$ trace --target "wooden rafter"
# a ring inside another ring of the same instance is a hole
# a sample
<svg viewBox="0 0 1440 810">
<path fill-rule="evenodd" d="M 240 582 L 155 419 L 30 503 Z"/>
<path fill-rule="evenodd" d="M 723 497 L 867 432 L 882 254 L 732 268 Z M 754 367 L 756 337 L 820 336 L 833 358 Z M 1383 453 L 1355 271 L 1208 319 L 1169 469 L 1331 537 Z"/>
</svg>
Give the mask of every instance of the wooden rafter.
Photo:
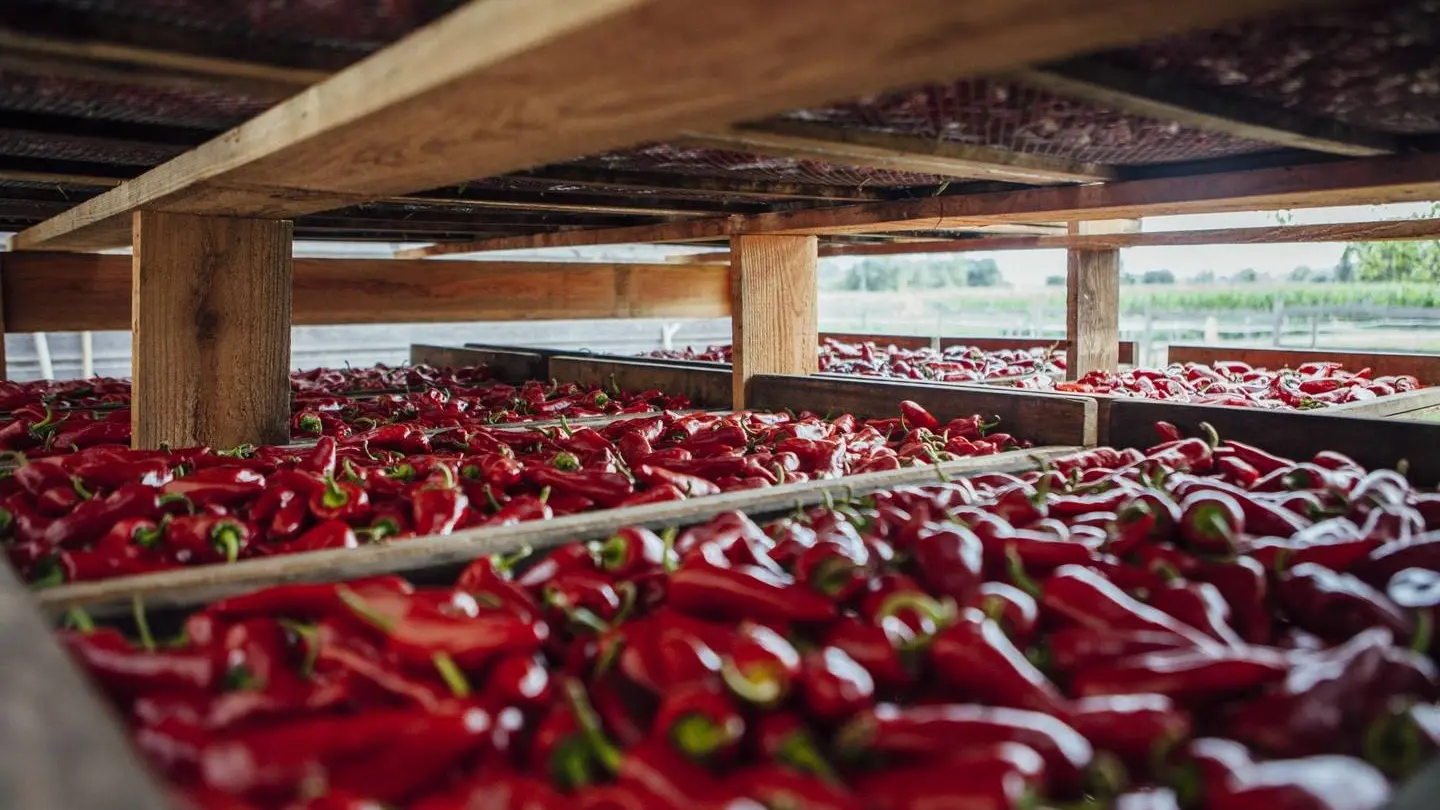
<svg viewBox="0 0 1440 810">
<path fill-rule="evenodd" d="M 1115 110 L 1274 145 L 1349 156 L 1371 156 L 1400 152 L 1402 147 L 1399 137 L 1356 127 L 1331 119 L 1321 119 L 1242 96 L 1179 83 L 1160 74 L 1132 72 L 1092 59 L 1073 60 L 1049 66 L 1012 72 L 1008 78 L 1066 97 L 1081 99 Z"/>
<path fill-rule="evenodd" d="M 129 243 L 129 213 L 140 208 L 186 214 L 285 218 L 591 154 L 696 128 L 702 131 L 835 99 L 1069 56 L 1077 47 L 1101 48 L 1162 33 L 1307 5 L 1311 0 L 1174 0 L 1159 14 L 1153 0 L 1121 0 L 1100 4 L 1085 0 L 914 0 L 899 6 L 862 0 L 746 0 L 698 5 L 688 0 L 499 0 L 480 0 L 459 10 L 222 136 L 142 176 L 18 235 L 17 248 L 98 249 Z"/>
<path fill-rule="evenodd" d="M 687 132 L 674 142 L 684 146 L 725 150 L 878 169 L 961 178 L 1035 184 L 1102 181 L 1116 178 L 1116 171 L 1106 166 L 1048 157 L 1027 155 L 1007 150 L 924 137 L 891 134 L 801 121 L 774 120 L 763 123 L 707 132 Z"/>
</svg>

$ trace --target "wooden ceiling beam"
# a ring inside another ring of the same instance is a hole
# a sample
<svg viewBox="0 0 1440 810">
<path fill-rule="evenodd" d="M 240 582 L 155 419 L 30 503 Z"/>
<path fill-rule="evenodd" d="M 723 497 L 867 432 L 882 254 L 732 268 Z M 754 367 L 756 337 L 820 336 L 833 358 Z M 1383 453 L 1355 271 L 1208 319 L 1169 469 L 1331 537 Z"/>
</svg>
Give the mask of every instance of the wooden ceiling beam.
<svg viewBox="0 0 1440 810">
<path fill-rule="evenodd" d="M 1084 100 L 1113 110 L 1284 147 L 1357 157 L 1396 153 L 1404 150 L 1400 137 L 1356 127 L 1331 119 L 1322 119 L 1235 94 L 1188 85 L 1161 74 L 1132 72 L 1088 58 L 1006 73 L 1007 78 L 1065 97 Z"/>
<path fill-rule="evenodd" d="M 592 187 L 590 193 L 607 193 L 599 189 L 621 189 L 628 193 L 633 191 L 676 192 L 700 192 L 779 200 L 805 199 L 847 201 L 886 200 L 899 196 L 892 190 L 785 181 L 762 181 L 656 172 L 619 171 L 569 165 L 556 165 L 509 175 L 517 179 L 540 180 L 559 184 Z"/>
<path fill-rule="evenodd" d="M 877 132 L 802 121 L 775 120 L 708 132 L 688 132 L 672 141 L 682 146 L 715 149 L 884 170 L 978 180 L 989 180 L 1038 185 L 1057 183 L 1092 182 L 1116 179 L 1117 170 L 1101 165 L 1033 155 L 939 139 Z"/>
<path fill-rule="evenodd" d="M 175 160 L 16 236 L 13 246 L 23 249 L 104 249 L 130 243 L 130 213 L 139 208 L 177 213 L 282 219 L 657 140 L 688 129 L 708 130 L 819 103 L 968 74 L 993 72 L 1190 28 L 1309 5 L 1319 0 L 1178 0 L 1158 6 L 1151 0 L 974 0 L 914 0 L 899 6 L 862 0 L 738 0 L 698 5 L 688 0 L 474 0 L 444 18 Z"/>
</svg>

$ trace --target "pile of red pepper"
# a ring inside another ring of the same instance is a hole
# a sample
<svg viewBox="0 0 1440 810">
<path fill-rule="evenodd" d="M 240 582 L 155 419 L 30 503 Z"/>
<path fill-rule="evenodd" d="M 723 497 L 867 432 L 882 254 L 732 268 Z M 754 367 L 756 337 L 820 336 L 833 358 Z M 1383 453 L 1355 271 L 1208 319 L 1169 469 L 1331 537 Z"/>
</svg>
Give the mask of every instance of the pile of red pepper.
<svg viewBox="0 0 1440 810">
<path fill-rule="evenodd" d="M 884 492 L 758 525 L 737 512 L 676 532 L 627 528 L 602 541 L 568 545 L 534 562 L 486 558 L 467 567 L 453 587 L 415 587 L 398 578 L 283 586 L 222 601 L 189 616 L 177 641 L 156 645 L 140 612 L 138 644 L 114 629 L 66 631 L 64 641 L 126 717 L 136 745 L 194 807 L 252 810 L 536 808 L 969 808 L 1007 810 L 1040 806 L 1222 810 L 1377 810 L 1400 781 L 1438 751 L 1440 679 L 1429 651 L 1431 612 L 1440 596 L 1440 493 L 1418 491 L 1393 470 L 1368 471 L 1332 452 L 1297 463 L 1239 443 L 1182 437 L 1165 425 L 1166 441 L 1144 452 L 1098 447 L 1021 477 L 991 473 L 941 485 Z"/>
<path fill-rule="evenodd" d="M 590 427 L 508 430 L 487 426 L 458 428 L 430 436 L 412 423 L 385 425 L 338 440 L 324 436 L 313 448 L 265 447 L 219 452 L 203 447 L 160 452 L 101 446 L 48 458 L 17 457 L 21 464 L 0 481 L 0 539 L 21 576 L 40 585 L 104 579 L 178 567 L 333 548 L 533 520 L 600 509 L 647 504 L 997 453 L 1027 445 L 974 415 L 944 424 L 915 403 L 903 402 L 898 418 L 866 420 L 749 412 L 725 414 L 667 412 Z"/>
<path fill-rule="evenodd" d="M 433 388 L 418 392 L 353 395 L 306 393 L 295 396 L 290 435 L 297 439 L 325 436 L 346 437 L 387 425 L 401 423 L 428 430 L 477 427 L 486 425 L 646 413 L 690 406 L 687 398 L 667 396 L 657 389 L 638 392 L 608 391 L 567 383 L 530 381 L 518 386 L 494 382 L 474 387 Z M 101 446 L 128 445 L 131 440 L 131 411 L 125 406 L 95 410 L 84 408 L 57 408 L 55 403 L 22 406 L 0 420 L 0 450 L 22 451 L 33 457 L 68 453 Z"/>
<path fill-rule="evenodd" d="M 1425 387 L 1415 377 L 1408 375 L 1374 377 L 1368 368 L 1352 372 L 1333 362 L 1309 362 L 1292 369 L 1271 371 L 1239 362 L 1225 361 L 1207 365 L 1193 363 L 1173 364 L 1164 369 L 1133 369 L 1116 374 L 1102 371 L 1090 372 L 1076 381 L 1056 384 L 1050 378 L 1040 377 L 1020 381 L 1019 386 L 1032 389 L 1080 393 L 1097 393 L 1209 405 L 1279 409 L 1312 409 L 1392 395 Z"/>
<path fill-rule="evenodd" d="M 971 382 L 1028 375 L 1064 373 L 1065 361 L 1063 354 L 1051 348 L 1044 348 L 986 351 L 975 347 L 952 346 L 942 350 L 927 348 L 906 349 L 891 345 L 882 347 L 873 342 L 849 343 L 828 338 L 819 347 L 819 370 L 823 372 L 898 379 L 949 382 Z M 732 349 L 731 345 L 720 345 L 698 352 L 689 348 L 682 351 L 657 350 L 645 356 L 670 359 L 695 360 L 731 364 Z"/>
</svg>

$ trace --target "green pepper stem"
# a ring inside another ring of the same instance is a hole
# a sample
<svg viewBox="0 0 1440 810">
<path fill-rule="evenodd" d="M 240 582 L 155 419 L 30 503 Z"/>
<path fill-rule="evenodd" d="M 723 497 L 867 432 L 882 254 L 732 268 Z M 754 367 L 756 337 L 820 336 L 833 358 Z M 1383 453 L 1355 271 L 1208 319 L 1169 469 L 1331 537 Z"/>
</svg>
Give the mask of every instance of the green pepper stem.
<svg viewBox="0 0 1440 810">
<path fill-rule="evenodd" d="M 798 730 L 787 736 L 776 753 L 776 757 L 780 762 L 803 772 L 811 774 L 827 782 L 839 783 L 839 778 L 831 765 L 820 752 L 818 747 L 808 731 Z"/>
<path fill-rule="evenodd" d="M 83 608 L 75 607 L 67 611 L 65 620 L 67 625 L 83 633 L 88 634 L 93 633 L 96 628 L 93 620 Z"/>
<path fill-rule="evenodd" d="M 354 614 L 387 635 L 395 631 L 396 625 L 393 619 L 379 612 L 360 595 L 345 585 L 337 585 L 335 591 L 337 598 Z"/>
<path fill-rule="evenodd" d="M 1414 630 L 1409 647 L 1414 651 L 1421 654 L 1428 654 L 1433 636 L 1433 618 L 1431 609 L 1427 608 L 1417 611 Z"/>
<path fill-rule="evenodd" d="M 706 759 L 735 740 L 727 728 L 715 723 L 710 717 L 699 713 L 690 713 L 677 720 L 670 730 L 670 739 L 679 751 L 688 757 L 698 760 Z"/>
<path fill-rule="evenodd" d="M 221 523 L 212 531 L 211 540 L 213 546 L 224 554 L 227 563 L 233 563 L 237 561 L 239 556 L 241 543 L 241 528 L 233 524 L 227 523 Z"/>
<path fill-rule="evenodd" d="M 775 705 L 785 696 L 785 686 L 780 679 L 767 672 L 760 678 L 753 678 L 740 670 L 731 659 L 727 658 L 722 664 L 720 672 L 722 680 L 734 694 L 749 703 L 762 707 L 770 707 Z"/>
<path fill-rule="evenodd" d="M 138 595 L 132 598 L 132 612 L 142 646 L 149 652 L 154 652 L 156 648 L 156 642 L 149 626 L 147 614 L 141 599 Z"/>
<path fill-rule="evenodd" d="M 1012 583 L 1033 597 L 1038 599 L 1042 592 L 1040 585 L 1033 580 L 1025 570 L 1023 562 L 1015 546 L 1011 544 L 1006 547 L 1006 557 L 1008 570 Z"/>
<path fill-rule="evenodd" d="M 677 570 L 679 561 L 674 551 L 675 542 L 679 533 L 679 527 L 673 525 L 665 528 L 659 533 L 664 544 L 663 561 L 664 568 L 668 574 Z"/>
<path fill-rule="evenodd" d="M 454 697 L 462 700 L 471 696 L 471 689 L 464 673 L 449 654 L 443 651 L 437 651 L 432 656 L 432 661 L 436 669 Z"/>
<path fill-rule="evenodd" d="M 618 774 L 625 754 L 604 733 L 601 720 L 590 701 L 582 683 L 575 678 L 565 678 L 562 684 L 572 711 L 596 759 L 612 774 Z"/>
</svg>

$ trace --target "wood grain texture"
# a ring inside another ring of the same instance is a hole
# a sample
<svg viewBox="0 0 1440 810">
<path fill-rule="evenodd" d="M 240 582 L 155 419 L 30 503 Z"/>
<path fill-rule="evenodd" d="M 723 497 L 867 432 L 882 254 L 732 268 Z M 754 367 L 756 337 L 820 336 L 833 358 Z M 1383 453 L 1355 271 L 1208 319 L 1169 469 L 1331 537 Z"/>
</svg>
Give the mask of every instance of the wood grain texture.
<svg viewBox="0 0 1440 810">
<path fill-rule="evenodd" d="M 333 581 L 380 574 L 409 574 L 461 564 L 490 554 L 512 552 L 525 546 L 539 551 L 566 543 L 606 537 L 622 526 L 639 525 L 655 529 L 699 523 L 725 511 L 740 510 L 759 519 L 840 497 L 899 486 L 924 484 L 981 472 L 1016 472 L 1035 469 L 1040 461 L 1073 452 L 1076 447 L 1043 447 L 1030 450 L 962 460 L 934 467 L 918 467 L 730 493 L 684 501 L 603 510 L 508 527 L 475 529 L 414 541 L 290 555 L 58 587 L 39 592 L 36 600 L 42 609 L 55 617 L 82 605 L 96 619 L 128 614 L 133 596 L 143 598 L 148 608 L 159 610 L 196 606 L 260 587 L 298 581 Z"/>
<path fill-rule="evenodd" d="M 845 333 L 823 332 L 819 336 L 822 341 L 828 338 L 845 343 L 856 343 L 873 342 L 880 346 L 894 345 L 900 348 L 909 349 L 931 348 L 935 342 L 934 338 L 921 336 L 885 335 L 858 333 Z"/>
<path fill-rule="evenodd" d="M 638 243 L 688 242 L 723 239 L 739 228 L 740 216 L 719 217 L 645 225 L 592 229 L 579 229 L 513 236 L 495 237 L 466 242 L 448 242 L 396 251 L 395 259 L 416 259 L 446 255 L 464 255 L 483 252 Z"/>
<path fill-rule="evenodd" d="M 1355 416 L 1385 418 L 1414 419 L 1440 410 L 1440 387 L 1432 387 L 1402 393 L 1370 400 L 1342 404 L 1315 412 L 1330 415 Z"/>
<path fill-rule="evenodd" d="M 224 448 L 247 444 L 281 444 L 289 439 L 292 227 L 290 222 L 191 216 L 139 211 L 134 215 L 133 350 L 133 440 L 135 447 L 210 445 Z"/>
<path fill-rule="evenodd" d="M 549 376 L 564 382 L 574 382 L 584 386 L 595 386 L 608 390 L 615 386 L 624 391 L 635 392 L 658 389 L 669 395 L 687 396 L 694 408 L 724 408 L 731 403 L 732 373 L 727 367 L 712 364 L 708 367 L 675 365 L 661 362 L 614 360 L 575 356 L 556 356 L 549 360 Z"/>
<path fill-rule="evenodd" d="M 1426 201 L 1440 197 L 1440 154 L 1414 154 L 1204 175 L 1202 179 L 1181 177 L 1011 191 L 986 194 L 936 196 L 921 199 L 750 215 L 741 222 L 742 231 L 750 233 L 823 233 L 952 228 L 994 222 L 1011 222 L 1100 220 L 1165 215 Z"/>
<path fill-rule="evenodd" d="M 412 344 L 410 351 L 410 363 L 455 368 L 482 365 L 486 366 L 497 379 L 514 385 L 530 380 L 546 380 L 550 378 L 547 360 L 537 353 L 496 349 L 481 349 Z"/>
<path fill-rule="evenodd" d="M 1069 351 L 1069 340 L 1053 340 L 1041 338 L 1013 337 L 996 338 L 988 337 L 949 337 L 940 339 L 941 349 L 953 346 L 973 346 L 986 351 L 1013 349 L 1026 349 L 1053 346 L 1062 351 Z M 1134 362 L 1135 352 L 1135 341 L 1118 341 L 1118 355 L 1120 364 L 1129 364 Z"/>
<path fill-rule="evenodd" d="M 731 273 L 733 389 L 731 398 L 736 410 L 746 408 L 746 381 L 758 374 L 815 374 L 818 370 L 818 310 L 817 306 L 818 240 L 814 237 L 772 236 L 740 236 L 731 239 Z"/>
<path fill-rule="evenodd" d="M 1185 405 L 1138 399 L 1119 399 L 1111 405 L 1109 417 L 1109 443 L 1122 447 L 1149 447 L 1158 440 L 1153 425 L 1160 420 L 1177 425 L 1185 435 L 1200 435 L 1199 422 L 1208 422 L 1217 429 L 1221 437 L 1251 443 L 1283 456 L 1304 460 L 1321 450 L 1333 450 L 1349 456 L 1368 468 L 1392 468 L 1403 459 L 1410 463 L 1409 477 L 1417 484 L 1428 486 L 1440 483 L 1440 455 L 1432 451 L 1440 444 L 1440 423 L 1407 421 L 1400 419 L 1359 418 L 1315 412 L 1303 413 L 1209 406 Z"/>
<path fill-rule="evenodd" d="M 1307 362 L 1340 362 L 1346 370 L 1357 371 L 1369 367 L 1375 376 L 1410 374 L 1428 385 L 1440 385 L 1440 355 L 1428 354 L 1352 352 L 1327 349 L 1282 349 L 1180 345 L 1172 345 L 1167 348 L 1170 363 L 1192 362 L 1206 364 L 1227 360 L 1243 362 L 1253 366 L 1274 369 L 1289 367 L 1293 368 Z"/>
<path fill-rule="evenodd" d="M 51 626 L 35 608 L 32 592 L 19 582 L 7 564 L 0 564 L 0 639 L 6 660 L 0 667 L 0 697 L 6 717 L 0 725 L 0 746 L 7 754 L 0 758 L 0 807 L 31 810 L 154 810 L 171 804 L 140 761 L 115 716 L 57 643 Z"/>
<path fill-rule="evenodd" d="M 584 263 L 415 261 L 327 259 L 293 260 L 293 322 L 297 325 L 447 322 L 649 317 L 718 318 L 730 315 L 728 268 Z M 130 324 L 131 261 L 126 256 L 51 252 L 0 254 L 7 330 L 17 332 L 128 329 Z"/>
<path fill-rule="evenodd" d="M 1297 111 L 1251 99 L 1239 93 L 1224 93 L 1188 84 L 1162 74 L 1124 70 L 1097 60 L 1079 59 L 1045 67 L 1012 72 L 1009 76 L 1022 83 L 1054 93 L 1062 97 L 1089 101 L 1108 109 L 1284 147 L 1353 156 L 1374 156 L 1402 151 L 1399 137 L 1354 127 L 1329 118 L 1314 118 Z"/>
<path fill-rule="evenodd" d="M 776 410 L 787 408 L 837 414 L 847 412 L 863 417 L 884 418 L 898 416 L 898 402 L 908 399 L 919 403 L 943 420 L 971 415 L 998 416 L 1002 421 L 999 429 L 1040 445 L 1055 444 L 1087 445 L 1096 443 L 1097 429 L 1095 402 L 1084 397 L 1016 391 L 995 386 L 900 382 L 824 375 L 809 377 L 762 375 L 750 379 L 747 393 L 753 408 Z"/>
<path fill-rule="evenodd" d="M 1117 249 L 1098 250 L 1071 248 L 1067 255 L 1067 379 L 1074 380 L 1094 370 L 1114 372 L 1119 371 L 1119 313 L 1120 257 Z M 1081 235 L 1099 233 L 1138 231 L 1141 224 L 1137 219 L 1070 223 L 1071 234 Z"/>
<path fill-rule="evenodd" d="M 1063 182 L 1092 182 L 1115 179 L 1117 172 L 1109 167 L 919 136 L 900 135 L 793 120 L 779 120 L 709 132 L 687 132 L 671 141 L 686 147 L 721 150 L 835 164 L 981 180 L 1035 184 Z"/>
<path fill-rule="evenodd" d="M 285 218 L 480 177 L 488 177 L 669 136 L 684 130 L 714 128 L 798 108 L 936 80 L 1000 70 L 1245 17 L 1310 5 L 1315 0 L 1114 0 L 1103 4 L 1085 0 L 914 0 L 899 6 L 863 0 L 744 0 L 699 4 L 685 0 L 482 0 L 473 2 L 187 154 L 17 236 L 19 248 L 95 249 L 125 244 L 125 219 L 137 207 L 214 216 Z"/>
<path fill-rule="evenodd" d="M 1318 225 L 1285 225 L 1181 231 L 1165 231 L 1091 235 L 987 236 L 954 240 L 858 245 L 822 249 L 822 255 L 900 255 L 986 251 L 1047 249 L 1095 249 L 1145 247 L 1372 241 L 1399 241 L 1440 237 L 1440 219 L 1404 220 L 1338 223 Z"/>
</svg>

